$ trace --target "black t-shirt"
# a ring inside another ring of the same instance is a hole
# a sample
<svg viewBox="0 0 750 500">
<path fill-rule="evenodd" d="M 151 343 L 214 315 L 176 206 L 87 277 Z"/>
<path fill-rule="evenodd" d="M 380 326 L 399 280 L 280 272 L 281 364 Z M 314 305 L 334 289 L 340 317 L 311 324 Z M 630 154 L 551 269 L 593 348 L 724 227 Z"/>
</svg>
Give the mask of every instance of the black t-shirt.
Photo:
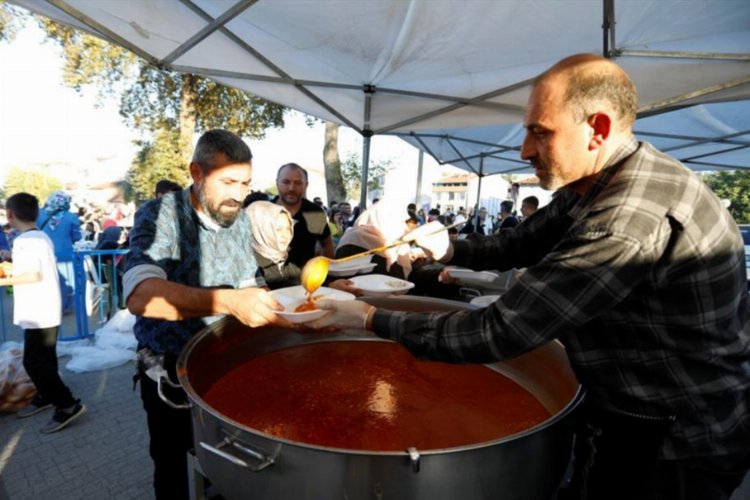
<svg viewBox="0 0 750 500">
<path fill-rule="evenodd" d="M 287 261 L 297 265 L 301 268 L 311 258 L 315 256 L 316 244 L 317 241 L 322 242 L 331 235 L 326 213 L 321 207 L 303 197 L 301 207 L 297 213 L 293 216 L 294 224 L 294 235 L 289 248 L 289 255 Z M 277 202 L 278 196 L 272 201 Z"/>
<path fill-rule="evenodd" d="M 510 229 L 515 227 L 519 225 L 519 220 L 514 216 L 512 215 L 507 217 L 503 220 L 499 226 L 498 230 L 506 229 Z"/>
</svg>

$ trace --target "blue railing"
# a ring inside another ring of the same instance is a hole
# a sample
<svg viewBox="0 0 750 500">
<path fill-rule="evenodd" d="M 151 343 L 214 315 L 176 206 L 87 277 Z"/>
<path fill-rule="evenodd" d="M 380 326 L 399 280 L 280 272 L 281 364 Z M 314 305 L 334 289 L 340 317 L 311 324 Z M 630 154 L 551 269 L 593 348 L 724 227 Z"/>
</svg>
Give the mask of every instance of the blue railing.
<svg viewBox="0 0 750 500">
<path fill-rule="evenodd" d="M 83 250 L 56 254 L 61 281 L 64 289 L 62 293 L 63 307 L 69 309 L 75 320 L 73 325 L 68 315 L 64 315 L 59 334 L 59 340 L 75 340 L 91 337 L 96 329 L 105 323 L 119 308 L 124 307 L 121 298 L 120 276 L 118 274 L 118 260 L 128 253 L 128 250 Z M 8 324 L 12 325 L 12 314 L 5 315 L 6 302 L 13 299 L 0 289 L 0 318 L 3 341 L 8 340 Z"/>
</svg>

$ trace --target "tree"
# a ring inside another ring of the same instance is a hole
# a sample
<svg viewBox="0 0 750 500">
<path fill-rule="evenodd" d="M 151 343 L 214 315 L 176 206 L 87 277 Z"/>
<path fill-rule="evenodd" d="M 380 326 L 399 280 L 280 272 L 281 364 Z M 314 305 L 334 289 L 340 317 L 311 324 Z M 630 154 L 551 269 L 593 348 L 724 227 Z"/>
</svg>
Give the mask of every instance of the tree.
<svg viewBox="0 0 750 500">
<path fill-rule="evenodd" d="M 18 167 L 14 167 L 9 170 L 6 176 L 3 195 L 4 198 L 20 192 L 26 192 L 32 194 L 38 198 L 41 206 L 43 205 L 50 194 L 62 189 L 62 182 L 56 177 L 50 174 L 46 168 L 24 169 Z"/>
<path fill-rule="evenodd" d="M 348 199 L 359 199 L 361 187 L 362 164 L 358 154 L 352 152 L 341 164 L 341 173 L 348 195 Z M 370 162 L 368 171 L 367 190 L 373 190 L 381 188 L 380 178 L 390 170 L 392 161 L 387 160 L 379 162 Z"/>
<path fill-rule="evenodd" d="M 125 193 L 126 199 L 141 202 L 155 197 L 155 185 L 159 180 L 166 179 L 174 181 L 182 186 L 190 184 L 190 176 L 179 147 L 179 134 L 176 129 L 158 131 L 154 141 L 144 141 L 140 144 L 141 148 L 135 158 L 127 175 L 128 186 Z"/>
<path fill-rule="evenodd" d="M 750 223 L 750 171 L 744 170 L 737 170 L 735 171 L 721 171 L 708 174 L 704 178 L 707 184 L 721 199 L 728 199 L 731 203 L 730 210 L 735 220 L 738 224 L 745 224 Z"/>
<path fill-rule="evenodd" d="M 342 175 L 342 166 L 338 150 L 338 137 L 339 125 L 331 122 L 325 122 L 325 138 L 323 154 L 327 198 L 326 202 L 328 205 L 332 201 L 342 201 L 348 199 L 346 189 Z"/>
<path fill-rule="evenodd" d="M 23 26 L 25 18 L 19 11 L 7 3 L 3 0 L 0 0 L 0 41 L 12 41 L 19 29 Z"/>
<path fill-rule="evenodd" d="M 142 131 L 148 138 L 133 165 L 140 165 L 153 155 L 170 157 L 174 154 L 173 146 L 166 143 L 166 137 L 176 140 L 183 165 L 187 165 L 190 157 L 194 134 L 214 128 L 225 128 L 245 137 L 262 138 L 268 127 L 283 127 L 285 108 L 238 89 L 228 87 L 196 75 L 176 73 L 158 68 L 123 48 L 82 32 L 58 24 L 50 20 L 40 18 L 39 23 L 51 41 L 58 43 L 63 50 L 64 66 L 64 83 L 80 93 L 90 87 L 95 89 L 99 99 L 120 97 L 120 113 L 128 125 Z M 140 189 L 149 182 L 149 178 L 136 179 L 145 170 L 136 168 L 129 177 Z M 166 151 L 156 152 L 161 147 L 166 147 Z"/>
<path fill-rule="evenodd" d="M 351 199 L 360 199 L 362 164 L 358 154 L 350 154 L 342 163 L 338 151 L 338 135 L 339 125 L 331 122 L 325 122 L 324 163 L 328 203 L 333 200 L 340 201 Z M 367 190 L 372 190 L 381 188 L 379 179 L 391 168 L 391 160 L 369 164 Z"/>
</svg>

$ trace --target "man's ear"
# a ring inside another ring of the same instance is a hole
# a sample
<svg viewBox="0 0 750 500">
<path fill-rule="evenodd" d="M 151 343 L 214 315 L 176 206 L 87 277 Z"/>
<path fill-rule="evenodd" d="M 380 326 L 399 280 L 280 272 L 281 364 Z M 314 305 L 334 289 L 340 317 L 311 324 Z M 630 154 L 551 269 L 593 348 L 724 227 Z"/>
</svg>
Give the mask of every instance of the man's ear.
<svg viewBox="0 0 750 500">
<path fill-rule="evenodd" d="M 191 162 L 189 168 L 190 173 L 193 183 L 197 184 L 201 181 L 203 177 L 203 173 L 200 164 L 197 162 Z"/>
<path fill-rule="evenodd" d="M 589 145 L 589 149 L 592 150 L 599 149 L 606 141 L 610 135 L 612 124 L 611 118 L 608 114 L 599 112 L 592 115 L 588 118 L 588 123 L 591 128 L 591 135 Z"/>
</svg>

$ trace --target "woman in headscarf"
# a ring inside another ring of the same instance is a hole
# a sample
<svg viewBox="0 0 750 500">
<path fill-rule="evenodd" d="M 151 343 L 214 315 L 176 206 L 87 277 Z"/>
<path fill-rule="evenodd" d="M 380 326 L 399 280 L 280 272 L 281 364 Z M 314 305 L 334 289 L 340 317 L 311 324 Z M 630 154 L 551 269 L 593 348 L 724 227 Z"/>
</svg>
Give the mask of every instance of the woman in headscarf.
<svg viewBox="0 0 750 500">
<path fill-rule="evenodd" d="M 335 252 L 335 258 L 346 257 L 367 250 L 390 244 L 404 235 L 408 229 L 406 222 L 409 216 L 405 209 L 399 204 L 390 203 L 388 199 L 383 199 L 362 213 L 355 221 L 350 229 L 342 235 Z M 412 269 L 410 254 L 410 246 L 406 244 L 374 254 L 372 262 L 377 264 L 373 273 L 390 275 L 402 279 L 408 279 Z"/>
<path fill-rule="evenodd" d="M 301 269 L 293 263 L 288 261 L 288 249 L 293 236 L 293 220 L 289 211 L 281 205 L 267 201 L 253 201 L 245 209 L 251 223 L 252 244 L 259 270 L 271 290 L 300 284 Z M 340 279 L 327 283 L 327 286 L 359 295 L 358 290 L 352 289 L 350 281 Z"/>
<path fill-rule="evenodd" d="M 300 268 L 293 263 L 287 262 L 288 248 L 293 236 L 293 221 L 291 215 L 284 207 L 268 201 L 253 201 L 245 210 L 251 222 L 252 244 L 258 266 L 268 286 L 272 289 L 299 284 Z"/>
<path fill-rule="evenodd" d="M 335 251 L 335 258 L 345 257 L 378 247 L 388 245 L 404 236 L 411 229 L 407 222 L 412 218 L 401 203 L 393 203 L 386 197 L 377 202 L 358 217 L 351 228 L 343 234 Z M 406 244 L 374 254 L 371 261 L 377 265 L 371 273 L 387 275 L 410 281 L 416 285 L 409 293 L 415 295 L 428 295 L 437 297 L 454 298 L 457 294 L 458 286 L 441 283 L 438 279 L 442 266 L 415 267 L 412 263 L 425 256 L 418 248 L 412 249 Z"/>
<path fill-rule="evenodd" d="M 82 238 L 79 219 L 76 214 L 70 212 L 70 195 L 63 191 L 57 191 L 49 196 L 44 206 L 39 212 L 37 223 L 37 228 L 45 232 L 54 245 L 60 276 L 60 284 L 64 313 L 72 312 L 74 308 L 74 288 L 75 284 L 73 264 L 73 244 Z"/>
</svg>

